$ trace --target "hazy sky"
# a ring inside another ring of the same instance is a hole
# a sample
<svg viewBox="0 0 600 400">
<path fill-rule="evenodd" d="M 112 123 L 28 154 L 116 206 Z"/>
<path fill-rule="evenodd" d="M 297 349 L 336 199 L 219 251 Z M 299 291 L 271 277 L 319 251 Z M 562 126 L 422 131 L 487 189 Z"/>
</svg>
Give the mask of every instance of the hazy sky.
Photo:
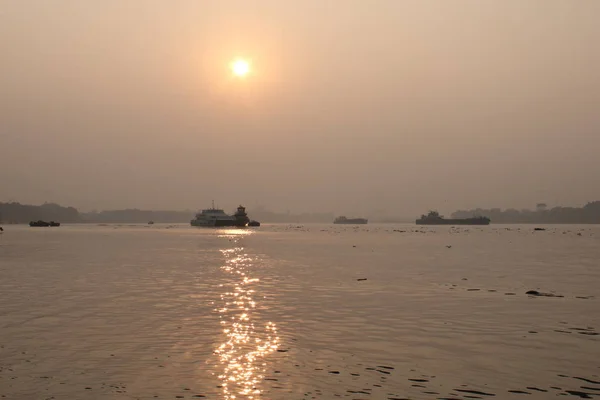
<svg viewBox="0 0 600 400">
<path fill-rule="evenodd" d="M 474 206 L 531 208 L 537 203 L 581 205 L 600 196 L 600 0 L 315 0 L 293 1 L 103 0 L 0 0 L 0 201 L 14 200 L 31 204 L 52 201 L 86 210 L 131 207 L 155 209 L 196 209 L 209 205 L 212 198 L 228 209 L 240 203 L 280 210 L 370 214 L 374 210 L 407 217 L 434 208 L 445 212 Z M 228 64 L 238 56 L 251 61 L 252 73 L 244 79 L 233 78 Z"/>
</svg>

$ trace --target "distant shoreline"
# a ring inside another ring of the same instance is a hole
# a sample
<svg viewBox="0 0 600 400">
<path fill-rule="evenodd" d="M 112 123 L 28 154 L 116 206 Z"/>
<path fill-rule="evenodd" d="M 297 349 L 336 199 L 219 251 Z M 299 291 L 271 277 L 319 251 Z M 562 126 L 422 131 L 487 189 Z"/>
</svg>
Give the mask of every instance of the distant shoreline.
<svg viewBox="0 0 600 400">
<path fill-rule="evenodd" d="M 195 211 L 160 211 L 132 209 L 112 210 L 96 212 L 79 212 L 75 207 L 66 207 L 52 203 L 45 203 L 41 205 L 26 205 L 15 202 L 9 203 L 0 203 L 0 224 L 27 224 L 31 221 L 43 220 L 48 221 L 55 221 L 68 224 L 78 223 L 83 224 L 142 224 L 152 221 L 156 223 L 188 223 L 194 217 Z M 580 224 L 585 225 L 600 224 L 600 200 L 588 203 L 582 207 L 555 207 L 550 209 L 526 210 L 507 209 L 503 210 L 497 208 L 485 209 L 460 210 L 451 214 L 452 218 L 470 218 L 480 216 L 489 217 L 492 225 L 509 224 Z M 260 208 L 255 210 L 248 209 L 248 213 L 252 218 L 265 223 L 332 223 L 335 217 L 334 213 L 307 213 L 297 214 L 273 212 Z M 383 216 L 378 218 L 369 217 L 371 223 L 386 224 L 414 224 L 415 219 L 403 217 Z"/>
<path fill-rule="evenodd" d="M 490 209 L 483 209 L 479 208 L 470 210 L 460 210 L 452 213 L 452 218 L 470 218 L 476 216 L 484 216 L 490 218 L 492 224 L 600 224 L 600 201 L 588 202 L 584 207 L 564 207 L 560 206 L 548 209 L 545 204 L 538 204 L 537 210 L 522 210 L 510 209 L 502 210 L 498 208 Z"/>
</svg>

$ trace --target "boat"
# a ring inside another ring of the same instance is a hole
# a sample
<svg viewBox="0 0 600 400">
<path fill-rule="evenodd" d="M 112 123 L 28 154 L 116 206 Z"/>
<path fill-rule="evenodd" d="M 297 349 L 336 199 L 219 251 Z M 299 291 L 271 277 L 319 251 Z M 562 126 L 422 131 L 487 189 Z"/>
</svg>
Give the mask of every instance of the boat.
<svg viewBox="0 0 600 400">
<path fill-rule="evenodd" d="M 419 219 L 415 220 L 417 225 L 489 225 L 491 221 L 488 217 L 481 216 L 469 218 L 451 219 L 446 219 L 442 216 L 436 211 L 431 211 L 426 215 L 422 215 Z"/>
<path fill-rule="evenodd" d="M 59 227 L 61 223 L 53 221 L 48 222 L 41 220 L 37 220 L 39 221 L 31 221 L 29 224 L 30 227 Z"/>
<path fill-rule="evenodd" d="M 253 227 L 260 227 L 260 222 L 253 220 L 251 220 L 248 224 L 248 226 Z"/>
<path fill-rule="evenodd" d="M 228 215 L 221 209 L 214 207 L 214 200 L 211 208 L 205 209 L 198 213 L 196 215 L 194 219 L 190 221 L 191 226 L 208 227 L 247 227 L 250 222 L 244 207 L 241 204 L 233 215 Z"/>
<path fill-rule="evenodd" d="M 148 222 L 148 225 L 153 225 L 154 224 L 154 220 L 153 222 L 152 220 Z"/>
<path fill-rule="evenodd" d="M 340 216 L 336 218 L 335 219 L 333 223 L 336 224 L 367 224 L 369 220 L 362 218 L 348 218 L 344 216 Z"/>
</svg>

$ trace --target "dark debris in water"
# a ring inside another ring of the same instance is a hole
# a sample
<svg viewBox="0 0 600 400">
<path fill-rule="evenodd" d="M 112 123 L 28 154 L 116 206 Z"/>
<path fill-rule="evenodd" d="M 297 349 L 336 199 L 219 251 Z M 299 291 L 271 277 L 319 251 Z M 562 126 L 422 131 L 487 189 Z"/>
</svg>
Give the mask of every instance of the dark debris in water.
<svg viewBox="0 0 600 400">
<path fill-rule="evenodd" d="M 600 385 L 600 381 L 596 381 L 594 380 L 581 377 L 573 377 L 573 379 L 575 379 L 587 382 L 588 383 L 599 385 Z"/>
<path fill-rule="evenodd" d="M 450 290 L 456 289 L 465 291 L 470 292 L 492 293 L 498 293 L 498 289 L 488 289 L 482 288 L 461 286 L 456 284 L 450 283 L 447 283 L 440 285 L 445 287 Z M 531 298 L 537 297 L 556 298 L 564 298 L 567 296 L 550 292 L 544 292 L 537 290 L 531 290 L 525 291 L 525 294 Z M 596 297 L 590 295 L 586 296 L 579 295 L 575 296 L 572 296 L 572 298 L 586 300 L 593 299 Z M 507 296 L 514 296 L 518 294 L 514 292 L 505 292 L 504 295 Z M 468 278 L 462 278 L 465 282 Z"/>
<path fill-rule="evenodd" d="M 530 296 L 543 297 L 556 297 L 560 298 L 564 297 L 564 296 L 551 293 L 540 292 L 536 290 L 530 290 L 525 293 L 526 294 Z"/>
<path fill-rule="evenodd" d="M 488 393 L 476 390 L 460 389 L 453 389 L 458 392 L 472 394 L 486 396 L 494 396 L 496 395 L 492 393 Z"/>
<path fill-rule="evenodd" d="M 543 389 L 531 386 L 527 386 L 529 387 L 526 387 L 526 389 L 540 392 L 548 392 L 548 390 Z"/>
<path fill-rule="evenodd" d="M 343 381 L 338 378 L 339 375 L 352 376 L 346 382 L 347 386 L 340 392 L 323 388 L 323 392 L 314 391 L 306 398 L 329 398 L 344 397 L 355 400 L 362 399 L 422 399 L 429 398 L 437 400 L 446 399 L 458 399 L 513 398 L 519 398 L 525 396 L 533 396 L 538 399 L 550 390 L 543 387 L 535 386 L 504 388 L 502 392 L 491 390 L 486 383 L 481 383 L 476 387 L 458 382 L 449 387 L 437 381 L 435 375 L 425 374 L 413 368 L 403 370 L 388 363 L 367 365 L 359 363 L 335 367 L 335 363 L 330 363 L 327 369 L 318 368 L 310 370 L 320 371 L 322 379 L 328 377 L 333 378 L 330 388 L 338 387 Z M 571 385 L 562 384 L 553 388 L 557 391 L 552 396 L 576 396 L 580 398 L 588 398 L 600 395 L 600 381 L 595 379 L 595 375 L 589 377 L 560 374 L 557 379 L 561 379 L 561 383 L 565 383 L 564 379 L 571 380 Z M 364 372 L 360 374 L 352 371 L 360 367 L 364 368 Z M 270 398 L 266 391 L 263 398 Z M 585 382 L 587 386 L 580 385 Z"/>
<path fill-rule="evenodd" d="M 580 391 L 576 390 L 565 390 L 565 392 L 573 396 L 586 399 L 592 399 L 594 395 L 595 394 Z"/>
</svg>

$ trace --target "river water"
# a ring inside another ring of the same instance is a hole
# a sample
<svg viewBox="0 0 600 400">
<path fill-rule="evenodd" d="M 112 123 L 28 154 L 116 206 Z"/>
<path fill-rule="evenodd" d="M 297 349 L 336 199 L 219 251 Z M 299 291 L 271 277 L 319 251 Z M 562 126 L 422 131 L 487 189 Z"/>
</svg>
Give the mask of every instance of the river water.
<svg viewBox="0 0 600 400">
<path fill-rule="evenodd" d="M 8 225 L 0 238 L 0 395 L 7 399 L 195 399 L 423 399 L 514 398 L 545 399 L 557 397 L 600 398 L 600 226 L 546 226 L 546 231 L 535 231 L 533 226 L 444 227 L 374 224 L 360 226 L 267 224 L 255 229 L 205 229 L 182 225 L 66 225 L 55 229 Z M 548 296 L 526 295 L 532 289 Z"/>
</svg>

